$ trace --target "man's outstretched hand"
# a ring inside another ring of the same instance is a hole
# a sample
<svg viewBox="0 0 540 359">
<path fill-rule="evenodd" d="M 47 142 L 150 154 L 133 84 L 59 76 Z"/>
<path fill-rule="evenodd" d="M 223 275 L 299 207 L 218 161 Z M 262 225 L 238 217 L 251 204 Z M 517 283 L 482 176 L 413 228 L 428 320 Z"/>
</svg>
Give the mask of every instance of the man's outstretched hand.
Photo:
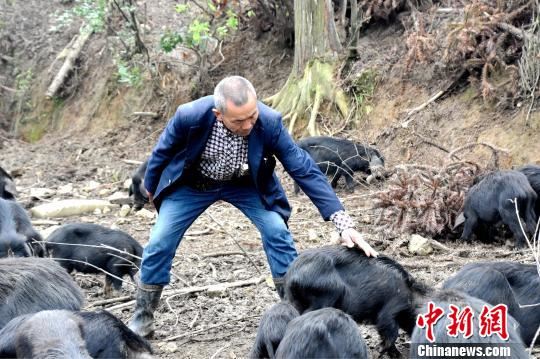
<svg viewBox="0 0 540 359">
<path fill-rule="evenodd" d="M 341 234 L 341 244 L 349 248 L 353 248 L 355 245 L 362 249 L 366 255 L 366 256 L 371 257 L 377 257 L 378 253 L 363 239 L 363 235 L 354 229 L 350 228 L 345 230 Z"/>
</svg>

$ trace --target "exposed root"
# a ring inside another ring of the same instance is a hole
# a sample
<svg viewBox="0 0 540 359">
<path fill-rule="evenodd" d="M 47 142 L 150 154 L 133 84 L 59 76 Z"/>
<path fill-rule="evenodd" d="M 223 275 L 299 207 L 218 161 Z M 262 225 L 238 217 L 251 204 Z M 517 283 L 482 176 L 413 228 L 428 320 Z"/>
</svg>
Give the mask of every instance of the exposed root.
<svg viewBox="0 0 540 359">
<path fill-rule="evenodd" d="M 318 120 L 322 116 L 334 119 L 338 117 L 350 120 L 350 106 L 348 98 L 342 89 L 335 85 L 334 74 L 335 64 L 314 60 L 305 67 L 304 73 L 301 79 L 291 75 L 282 89 L 276 94 L 264 100 L 286 116 L 282 118 L 288 122 L 289 132 L 299 135 L 316 135 L 320 133 Z"/>
<path fill-rule="evenodd" d="M 307 128 L 310 136 L 314 136 L 318 135 L 318 131 L 316 127 L 316 120 L 320 105 L 321 101 L 321 91 L 317 90 L 316 91 L 315 98 L 313 106 Z"/>
<path fill-rule="evenodd" d="M 293 132 L 297 117 L 297 115 L 295 112 L 294 116 L 293 114 L 289 123 L 289 127 L 288 129 L 289 133 L 293 133 Z"/>
</svg>

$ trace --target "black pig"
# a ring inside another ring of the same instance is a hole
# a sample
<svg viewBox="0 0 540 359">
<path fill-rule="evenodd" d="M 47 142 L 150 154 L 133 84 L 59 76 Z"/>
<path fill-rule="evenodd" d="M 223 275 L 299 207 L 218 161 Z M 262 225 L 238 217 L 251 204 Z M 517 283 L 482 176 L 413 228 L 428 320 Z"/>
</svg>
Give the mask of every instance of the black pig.
<svg viewBox="0 0 540 359">
<path fill-rule="evenodd" d="M 71 277 L 65 270 L 52 260 L 48 259 L 30 257 L 32 258 L 8 258 L 0 259 L 0 329 L 12 319 L 20 315 L 46 310 L 56 309 L 79 310 L 83 303 L 84 297 L 80 289 Z"/>
<path fill-rule="evenodd" d="M 540 215 L 540 166 L 536 165 L 527 165 L 518 169 L 518 171 L 524 174 L 527 178 L 531 186 L 537 195 L 536 206 L 535 205 L 537 220 Z"/>
<path fill-rule="evenodd" d="M 132 175 L 132 182 L 129 188 L 129 195 L 132 196 L 133 194 L 133 199 L 134 209 L 138 211 L 143 208 L 145 204 L 149 202 L 148 194 L 146 189 L 144 186 L 144 178 L 148 163 L 148 159 L 142 163 Z"/>
<path fill-rule="evenodd" d="M 331 184 L 335 189 L 339 179 L 344 175 L 346 182 L 346 186 L 349 192 L 354 192 L 354 173 L 359 171 L 371 175 L 373 171 L 377 172 L 384 167 L 384 158 L 376 149 L 344 139 L 320 136 L 305 138 L 297 142 L 300 147 L 310 154 L 321 170 L 326 175 L 332 177 Z M 294 192 L 299 193 L 299 187 L 295 183 Z"/>
<path fill-rule="evenodd" d="M 119 319 L 107 311 L 102 310 L 97 312 L 80 312 L 74 313 L 83 320 L 85 331 L 85 339 L 88 351 L 93 358 L 134 358 L 143 359 L 152 357 L 152 349 L 149 343 L 143 338 L 132 331 Z"/>
<path fill-rule="evenodd" d="M 36 313 L 20 316 L 10 321 L 0 332 L 0 358 L 36 358 L 40 359 L 57 358 L 92 359 L 86 348 L 84 337 L 83 321 L 70 311 L 62 310 L 47 310 Z"/>
<path fill-rule="evenodd" d="M 48 237 L 46 244 L 47 249 L 53 258 L 58 260 L 60 264 L 70 273 L 74 270 L 84 273 L 102 273 L 101 269 L 111 274 L 106 274 L 104 294 L 109 297 L 112 293 L 111 285 L 116 290 L 120 290 L 122 283 L 121 277 L 128 274 L 132 279 L 139 267 L 143 250 L 142 246 L 132 237 L 123 231 L 110 229 L 96 224 L 86 223 L 74 223 L 61 226 Z"/>
<path fill-rule="evenodd" d="M 540 278 L 536 265 L 529 265 L 512 262 L 485 262 L 466 265 L 457 273 L 444 282 L 443 287 L 462 291 L 470 295 L 481 299 L 493 305 L 505 304 L 509 312 L 517 321 L 520 325 L 521 336 L 525 344 L 530 346 L 540 322 L 540 306 L 519 307 L 519 306 L 540 303 Z"/>
<path fill-rule="evenodd" d="M 0 357 L 12 357 L 19 356 L 19 353 L 31 353 L 35 355 L 37 350 L 42 353 L 62 354 L 66 358 L 90 358 L 99 359 L 116 358 L 120 359 L 135 358 L 141 359 L 152 358 L 152 350 L 150 344 L 144 339 L 134 333 L 121 321 L 110 313 L 105 311 L 93 312 L 75 312 L 63 310 L 51 310 L 17 317 L 9 322 L 0 332 Z M 23 357 L 36 358 L 29 355 Z"/>
<path fill-rule="evenodd" d="M 368 257 L 358 248 L 350 249 L 339 246 L 328 246 L 303 252 L 291 265 L 285 277 L 285 299 L 289 301 L 302 313 L 326 307 L 333 307 L 348 313 L 358 322 L 365 321 L 375 324 L 383 340 L 382 349 L 394 357 L 400 354 L 394 344 L 398 336 L 398 329 L 402 327 L 407 333 L 411 334 L 415 324 L 415 301 L 427 294 L 428 288 L 414 280 L 401 265 L 386 256 Z"/>
<path fill-rule="evenodd" d="M 18 257 L 27 257 L 33 255 L 43 257 L 45 253 L 45 249 L 41 235 L 34 229 L 26 212 L 19 204 L 13 201 L 0 198 L 0 258 L 12 255 Z"/>
<path fill-rule="evenodd" d="M 254 345 L 249 356 L 251 358 L 274 358 L 276 350 L 284 335 L 289 322 L 300 315 L 296 309 L 289 302 L 281 302 L 274 305 L 264 313 L 261 319 Z"/>
<path fill-rule="evenodd" d="M 531 235 L 535 231 L 535 217 L 534 208 L 537 197 L 530 185 L 525 175 L 517 171 L 495 171 L 484 176 L 478 183 L 471 187 L 465 199 L 463 212 L 465 223 L 461 239 L 469 241 L 474 231 L 482 224 L 494 224 L 501 220 L 509 227 L 515 238 L 517 247 L 521 248 L 526 246 L 526 241 L 521 229 L 516 213 L 515 205 L 512 201 L 517 199 L 519 213 L 524 220 L 524 227 Z"/>
<path fill-rule="evenodd" d="M 519 334 L 518 324 L 511 315 L 507 315 L 507 324 L 508 340 L 500 338 L 498 332 L 487 335 L 480 335 L 480 317 L 484 307 L 493 308 L 489 304 L 482 300 L 468 295 L 459 291 L 449 290 L 441 290 L 429 298 L 419 313 L 422 317 L 428 313 L 428 306 L 430 301 L 437 308 L 442 309 L 442 314 L 433 326 L 433 343 L 428 340 L 427 335 L 428 325 L 416 326 L 412 334 L 410 359 L 418 359 L 424 357 L 432 358 L 445 356 L 452 357 L 463 357 L 463 354 L 449 355 L 439 354 L 436 350 L 452 348 L 443 348 L 441 344 L 451 344 L 462 347 L 468 344 L 473 345 L 462 349 L 475 350 L 475 355 L 469 357 L 481 357 L 490 353 L 477 353 L 478 348 L 486 347 L 495 348 L 499 350 L 510 350 L 510 356 L 490 356 L 494 357 L 508 357 L 520 359 L 529 358 Z M 451 312 L 450 305 L 456 306 L 461 312 L 468 306 L 472 314 L 472 332 L 470 337 L 466 338 L 462 332 L 449 336 L 448 327 L 453 322 L 449 316 Z"/>
<path fill-rule="evenodd" d="M 0 198 L 3 198 L 9 200 L 15 200 L 15 198 L 17 194 L 16 188 L 12 178 L 10 174 L 1 167 L 0 168 Z"/>
<path fill-rule="evenodd" d="M 349 358 L 366 359 L 369 357 L 367 347 L 360 333 L 358 326 L 350 316 L 337 309 L 331 308 L 323 308 L 302 315 L 291 321 L 288 326 L 283 339 L 279 345 L 276 354 L 276 358 L 284 359 L 287 358 Z"/>
</svg>

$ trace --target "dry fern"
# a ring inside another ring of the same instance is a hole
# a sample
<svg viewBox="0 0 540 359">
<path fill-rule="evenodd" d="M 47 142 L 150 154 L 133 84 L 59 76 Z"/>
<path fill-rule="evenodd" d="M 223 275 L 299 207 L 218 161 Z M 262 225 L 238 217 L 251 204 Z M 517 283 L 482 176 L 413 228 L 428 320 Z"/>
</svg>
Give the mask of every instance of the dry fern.
<svg viewBox="0 0 540 359">
<path fill-rule="evenodd" d="M 399 11 L 405 4 L 405 0 L 364 0 L 359 2 L 359 7 L 362 11 L 364 20 L 364 22 L 383 20 L 387 21 L 393 15 Z"/>
<path fill-rule="evenodd" d="M 432 169 L 415 167 L 397 168 L 395 174 L 390 178 L 387 190 L 375 193 L 373 207 L 380 211 L 376 222 L 380 230 L 389 230 L 404 233 L 418 233 L 430 236 L 440 236 L 450 232 L 457 216 L 463 205 L 466 192 L 473 182 L 474 177 L 480 173 L 480 166 L 470 162 L 457 162 L 448 165 L 436 171 Z"/>
<path fill-rule="evenodd" d="M 524 43 L 523 29 L 530 25 L 535 6 L 532 1 L 526 0 L 503 1 L 489 0 L 475 0 L 468 2 L 453 2 L 451 14 L 438 12 L 440 6 L 450 6 L 446 4 L 434 5 L 429 13 L 434 15 L 428 18 L 424 13 L 415 13 L 414 30 L 409 30 L 406 42 L 408 50 L 405 60 L 405 70 L 410 71 L 414 64 L 431 63 L 440 63 L 449 73 L 465 69 L 470 74 L 471 84 L 478 87 L 478 91 L 486 102 L 495 102 L 497 106 L 512 107 L 521 93 L 519 80 L 520 74 L 516 66 L 522 54 Z"/>
</svg>

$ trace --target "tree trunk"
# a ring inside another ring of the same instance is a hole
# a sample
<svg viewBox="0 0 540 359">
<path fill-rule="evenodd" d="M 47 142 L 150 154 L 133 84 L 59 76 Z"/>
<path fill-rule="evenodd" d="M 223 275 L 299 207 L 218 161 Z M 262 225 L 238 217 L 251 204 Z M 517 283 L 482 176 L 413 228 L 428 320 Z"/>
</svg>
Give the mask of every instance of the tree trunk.
<svg viewBox="0 0 540 359">
<path fill-rule="evenodd" d="M 289 120 L 289 132 L 295 132 L 301 135 L 308 134 L 312 136 L 319 134 L 317 121 L 323 111 L 327 112 L 325 117 L 334 119 L 340 117 L 349 118 L 349 100 L 342 90 L 337 86 L 334 78 L 338 56 L 342 49 L 337 33 L 334 18 L 334 13 L 331 0 L 294 0 L 295 35 L 295 50 L 293 68 L 285 85 L 277 94 L 265 100 L 273 106 L 284 115 L 284 120 Z"/>
<path fill-rule="evenodd" d="M 305 65 L 312 59 L 335 59 L 341 48 L 335 27 L 333 10 L 331 0 L 295 0 L 294 5 L 295 33 L 295 51 L 292 75 L 301 76 L 304 70 Z"/>
<path fill-rule="evenodd" d="M 61 68 L 46 91 L 45 96 L 50 99 L 50 98 L 54 97 L 66 80 L 68 76 L 73 69 L 75 63 L 92 32 L 89 30 L 85 30 L 85 25 L 83 25 L 76 40 L 71 42 L 69 47 L 62 51 L 67 51 L 66 58 Z"/>
</svg>

